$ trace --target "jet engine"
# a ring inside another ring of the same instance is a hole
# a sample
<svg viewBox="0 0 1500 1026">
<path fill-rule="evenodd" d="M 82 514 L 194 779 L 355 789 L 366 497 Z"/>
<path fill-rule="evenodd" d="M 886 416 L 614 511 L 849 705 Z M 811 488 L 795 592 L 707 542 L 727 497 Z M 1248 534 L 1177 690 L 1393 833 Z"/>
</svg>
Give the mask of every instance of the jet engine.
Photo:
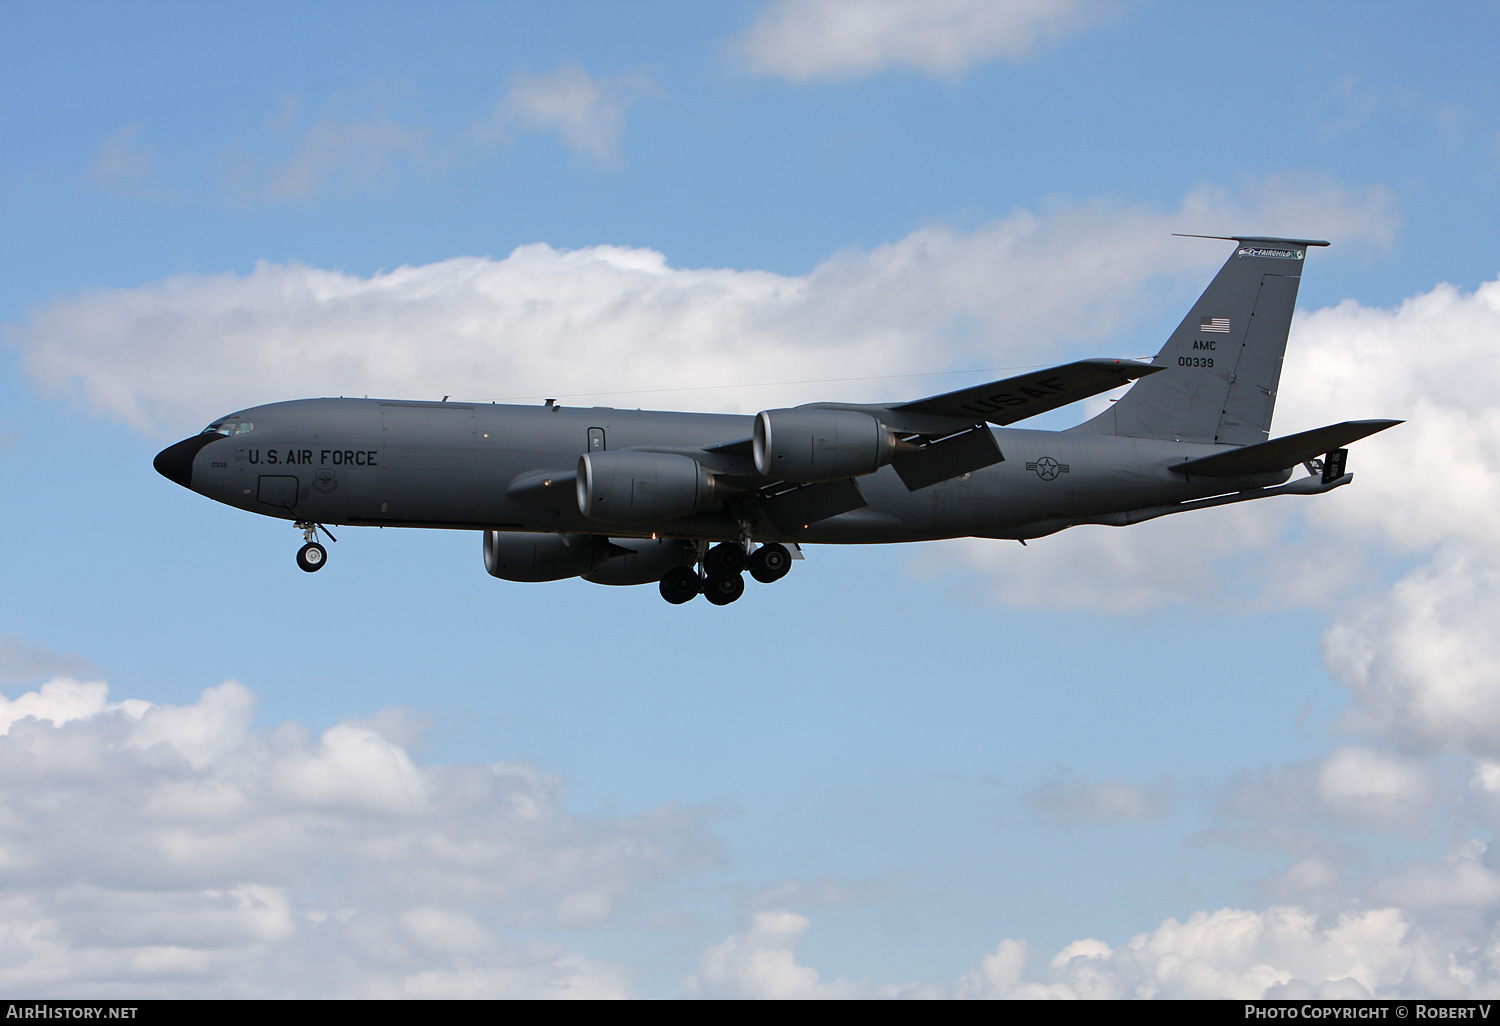
<svg viewBox="0 0 1500 1026">
<path fill-rule="evenodd" d="M 483 545 L 485 568 L 494 577 L 515 582 L 530 583 L 560 580 L 584 574 L 602 565 L 609 557 L 609 541 L 601 536 L 585 534 L 540 534 L 499 532 L 486 530 Z"/>
<path fill-rule="evenodd" d="M 667 453 L 640 452 L 626 450 L 591 453 L 581 456 L 576 479 L 578 509 L 586 517 L 606 523 L 637 524 L 687 517 L 704 509 L 723 493 L 709 472 L 689 456 Z"/>
<path fill-rule="evenodd" d="M 753 452 L 756 469 L 763 475 L 778 480 L 805 483 L 832 481 L 872 473 L 911 447 L 900 441 L 876 418 L 858 411 L 808 408 L 792 408 L 763 411 L 756 416 L 753 432 Z"/>
<path fill-rule="evenodd" d="M 640 539 L 612 538 L 610 542 L 611 556 L 606 564 L 583 575 L 583 579 L 600 585 L 635 585 L 657 583 L 671 570 L 684 566 L 692 567 L 696 561 L 696 552 L 692 543 L 681 539 Z"/>
</svg>

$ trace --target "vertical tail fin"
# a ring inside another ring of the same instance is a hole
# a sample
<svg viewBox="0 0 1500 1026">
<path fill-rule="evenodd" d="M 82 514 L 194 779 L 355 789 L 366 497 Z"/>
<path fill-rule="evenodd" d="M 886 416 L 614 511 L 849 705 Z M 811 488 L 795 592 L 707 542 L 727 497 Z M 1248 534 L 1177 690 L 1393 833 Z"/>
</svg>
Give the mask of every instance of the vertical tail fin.
<svg viewBox="0 0 1500 1026">
<path fill-rule="evenodd" d="M 1167 369 L 1137 381 L 1119 401 L 1075 430 L 1099 434 L 1245 445 L 1267 440 L 1283 358 L 1306 250 L 1312 246 L 1328 246 L 1324 241 L 1252 237 L 1228 237 L 1239 245 L 1151 363 Z"/>
</svg>

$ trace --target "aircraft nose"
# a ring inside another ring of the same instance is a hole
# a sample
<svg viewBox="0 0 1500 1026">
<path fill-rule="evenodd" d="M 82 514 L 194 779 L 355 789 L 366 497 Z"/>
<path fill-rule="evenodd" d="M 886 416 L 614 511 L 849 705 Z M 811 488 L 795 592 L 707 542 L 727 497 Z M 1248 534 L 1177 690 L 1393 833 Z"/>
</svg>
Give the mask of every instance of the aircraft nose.
<svg viewBox="0 0 1500 1026">
<path fill-rule="evenodd" d="M 207 433 L 189 437 L 170 446 L 160 452 L 153 461 L 153 465 L 157 472 L 168 479 L 186 488 L 191 489 L 193 462 L 196 455 L 203 447 L 224 437 L 216 433 Z"/>
</svg>

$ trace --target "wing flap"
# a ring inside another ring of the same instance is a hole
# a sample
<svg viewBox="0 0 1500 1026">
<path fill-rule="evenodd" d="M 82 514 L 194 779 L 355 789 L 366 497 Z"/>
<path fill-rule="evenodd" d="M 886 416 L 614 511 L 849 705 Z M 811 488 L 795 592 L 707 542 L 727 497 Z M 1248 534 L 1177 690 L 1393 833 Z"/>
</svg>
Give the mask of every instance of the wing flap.
<svg viewBox="0 0 1500 1026">
<path fill-rule="evenodd" d="M 844 479 L 830 482 L 801 486 L 761 500 L 763 510 L 781 531 L 788 532 L 837 515 L 865 507 L 867 503 L 854 480 Z"/>
<path fill-rule="evenodd" d="M 1314 429 L 1172 465 L 1170 469 L 1178 473 L 1214 477 L 1246 476 L 1289 469 L 1368 436 L 1404 422 L 1399 420 L 1362 420 L 1345 422 Z"/>
<path fill-rule="evenodd" d="M 1004 426 L 1106 392 L 1163 369 L 1143 362 L 1128 360 L 1090 359 L 1059 366 L 890 407 L 899 411 L 965 419 L 972 422 L 981 420 Z"/>
<path fill-rule="evenodd" d="M 981 425 L 923 447 L 914 452 L 895 457 L 891 464 L 909 491 L 915 491 L 1003 461 L 1003 456 L 990 429 Z"/>
</svg>

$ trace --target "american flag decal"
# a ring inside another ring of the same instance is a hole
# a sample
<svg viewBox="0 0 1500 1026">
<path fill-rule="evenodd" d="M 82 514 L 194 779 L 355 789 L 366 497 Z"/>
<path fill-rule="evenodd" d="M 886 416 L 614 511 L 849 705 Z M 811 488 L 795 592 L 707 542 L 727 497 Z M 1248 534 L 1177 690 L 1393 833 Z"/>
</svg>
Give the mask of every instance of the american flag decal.
<svg viewBox="0 0 1500 1026">
<path fill-rule="evenodd" d="M 1200 331 L 1205 332 L 1212 332 L 1227 333 L 1231 331 L 1229 317 L 1210 317 L 1208 318 L 1202 318 L 1200 324 Z"/>
</svg>

